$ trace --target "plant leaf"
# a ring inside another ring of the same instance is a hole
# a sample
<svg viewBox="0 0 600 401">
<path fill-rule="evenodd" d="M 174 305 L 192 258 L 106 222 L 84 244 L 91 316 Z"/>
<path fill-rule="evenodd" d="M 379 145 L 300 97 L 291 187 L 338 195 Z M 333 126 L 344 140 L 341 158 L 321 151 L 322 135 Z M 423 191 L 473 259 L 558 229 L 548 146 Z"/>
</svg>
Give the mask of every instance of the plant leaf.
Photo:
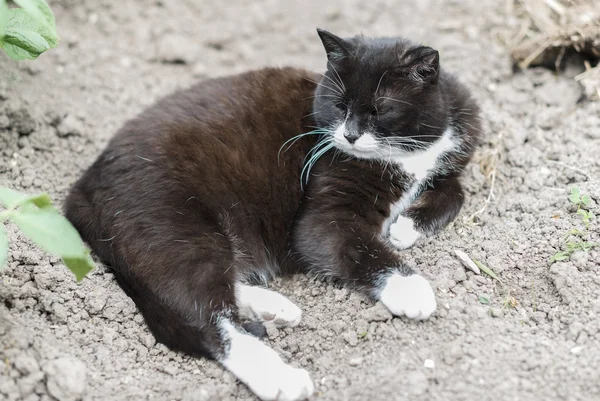
<svg viewBox="0 0 600 401">
<path fill-rule="evenodd" d="M 54 47 L 58 44 L 58 38 L 54 32 L 44 24 L 38 21 L 22 9 L 10 9 L 8 15 L 8 24 L 3 38 L 0 45 L 13 60 L 33 59 L 37 58 L 41 53 Z"/>
<path fill-rule="evenodd" d="M 569 199 L 572 203 L 577 204 L 581 203 L 580 202 L 580 189 L 577 187 L 573 187 L 570 192 Z"/>
<path fill-rule="evenodd" d="M 95 265 L 93 260 L 89 254 L 89 251 L 86 250 L 83 256 L 72 258 L 74 257 L 67 257 L 63 258 L 63 263 L 73 272 L 75 276 L 77 281 L 81 281 L 89 272 L 95 268 Z"/>
<path fill-rule="evenodd" d="M 27 198 L 27 195 L 18 192 L 8 188 L 0 187 L 0 202 L 6 209 L 15 207 L 22 201 Z"/>
<path fill-rule="evenodd" d="M 577 194 L 572 194 L 568 197 L 571 202 L 575 204 L 579 204 L 580 200 L 579 195 Z"/>
<path fill-rule="evenodd" d="M 54 15 L 45 0 L 12 0 L 29 14 L 37 20 L 43 23 L 56 34 L 56 28 Z"/>
<path fill-rule="evenodd" d="M 590 203 L 590 199 L 589 195 L 583 195 L 581 198 L 581 203 L 582 201 L 583 205 L 588 206 Z"/>
<path fill-rule="evenodd" d="M 499 281 L 501 281 L 500 280 L 492 270 L 482 263 L 474 259 L 473 260 L 473 261 L 480 269 L 482 271 L 489 275 L 491 277 Z"/>
<path fill-rule="evenodd" d="M 482 304 L 489 305 L 490 303 L 490 302 L 489 298 L 485 295 L 481 294 L 483 295 L 479 295 L 478 299 Z"/>
<path fill-rule="evenodd" d="M 8 249 L 9 245 L 8 241 L 8 237 L 5 226 L 1 223 L 0 224 L 0 269 L 1 271 L 7 261 L 8 255 Z"/>
<path fill-rule="evenodd" d="M 44 250 L 55 255 L 65 258 L 81 258 L 85 251 L 85 247 L 77 231 L 66 218 L 59 214 L 53 209 L 38 208 L 30 204 L 26 204 L 11 215 L 11 219 L 30 239 Z"/>
<path fill-rule="evenodd" d="M 6 3 L 6 0 L 0 0 L 0 44 L 2 41 L 2 37 L 3 39 L 8 23 L 8 7 Z"/>
<path fill-rule="evenodd" d="M 561 261 L 569 259 L 569 255 L 565 252 L 558 252 L 552 257 L 550 261 L 552 262 L 557 261 Z"/>
<path fill-rule="evenodd" d="M 48 194 L 44 193 L 40 194 L 32 195 L 23 194 L 8 188 L 0 187 L 0 204 L 4 205 L 7 209 L 10 208 L 15 208 L 23 205 L 27 203 L 32 203 L 41 208 L 45 208 L 55 210 L 53 206 L 52 201 Z"/>
</svg>

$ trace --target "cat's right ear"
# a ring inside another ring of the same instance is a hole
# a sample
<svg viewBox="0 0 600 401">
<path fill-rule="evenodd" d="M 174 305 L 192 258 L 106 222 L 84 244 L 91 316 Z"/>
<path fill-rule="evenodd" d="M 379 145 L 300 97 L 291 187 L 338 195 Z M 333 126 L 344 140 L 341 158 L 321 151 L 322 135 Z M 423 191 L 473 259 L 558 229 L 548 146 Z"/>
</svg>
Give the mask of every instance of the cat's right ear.
<svg viewBox="0 0 600 401">
<path fill-rule="evenodd" d="M 326 51 L 329 62 L 335 63 L 348 58 L 352 49 L 352 45 L 347 41 L 325 30 L 317 28 L 318 35 L 320 37 Z"/>
</svg>

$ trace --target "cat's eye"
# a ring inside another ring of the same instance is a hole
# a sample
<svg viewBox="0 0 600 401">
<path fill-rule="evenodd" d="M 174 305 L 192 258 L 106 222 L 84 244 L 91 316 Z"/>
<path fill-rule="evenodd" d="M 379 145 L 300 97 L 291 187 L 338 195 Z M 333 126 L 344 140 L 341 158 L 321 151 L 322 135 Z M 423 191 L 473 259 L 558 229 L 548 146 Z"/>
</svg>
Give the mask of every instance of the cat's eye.
<svg viewBox="0 0 600 401">
<path fill-rule="evenodd" d="M 335 104 L 336 105 L 334 106 L 340 110 L 345 112 L 347 109 L 346 105 L 344 103 L 340 102 L 339 102 Z"/>
</svg>

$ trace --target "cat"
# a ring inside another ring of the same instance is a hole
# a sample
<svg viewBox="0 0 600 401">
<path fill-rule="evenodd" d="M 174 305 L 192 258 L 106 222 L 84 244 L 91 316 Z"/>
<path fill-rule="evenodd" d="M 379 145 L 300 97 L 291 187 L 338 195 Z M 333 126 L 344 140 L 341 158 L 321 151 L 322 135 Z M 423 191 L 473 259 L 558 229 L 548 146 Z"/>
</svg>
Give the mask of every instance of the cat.
<svg viewBox="0 0 600 401">
<path fill-rule="evenodd" d="M 157 340 L 175 350 L 216 359 L 263 400 L 297 400 L 310 397 L 315 388 L 307 371 L 284 363 L 277 353 L 256 337 L 266 321 L 278 326 L 298 326 L 302 311 L 287 298 L 264 287 L 272 277 L 284 271 L 309 271 L 339 280 L 382 302 L 394 315 L 426 320 L 437 309 L 434 292 L 428 281 L 403 264 L 401 250 L 412 246 L 420 237 L 436 233 L 456 217 L 464 202 L 459 176 L 472 155 L 481 133 L 478 106 L 466 88 L 440 67 L 438 51 L 400 38 L 339 37 L 324 30 L 317 30 L 327 55 L 327 71 L 322 75 L 294 68 L 269 68 L 206 81 L 167 97 L 124 125 L 93 164 L 74 185 L 66 201 L 66 215 L 102 261 L 113 269 L 118 283 L 136 303 Z"/>
</svg>

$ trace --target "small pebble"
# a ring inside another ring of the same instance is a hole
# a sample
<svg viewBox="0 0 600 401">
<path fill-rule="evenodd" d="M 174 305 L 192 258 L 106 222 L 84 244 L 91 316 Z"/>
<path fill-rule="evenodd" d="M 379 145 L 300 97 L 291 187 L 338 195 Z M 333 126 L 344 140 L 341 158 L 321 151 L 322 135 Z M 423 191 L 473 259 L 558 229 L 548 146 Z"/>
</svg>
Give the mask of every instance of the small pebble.
<svg viewBox="0 0 600 401">
<path fill-rule="evenodd" d="M 503 311 L 497 308 L 491 308 L 490 311 L 491 316 L 494 317 L 501 317 L 503 313 L 501 312 Z"/>
<path fill-rule="evenodd" d="M 356 366 L 360 365 L 363 361 L 363 358 L 361 357 L 354 357 L 356 358 L 351 358 L 349 361 L 349 365 L 352 366 Z"/>
<path fill-rule="evenodd" d="M 435 362 L 431 359 L 426 359 L 424 362 L 424 367 L 430 369 L 434 369 L 435 367 Z"/>
</svg>

